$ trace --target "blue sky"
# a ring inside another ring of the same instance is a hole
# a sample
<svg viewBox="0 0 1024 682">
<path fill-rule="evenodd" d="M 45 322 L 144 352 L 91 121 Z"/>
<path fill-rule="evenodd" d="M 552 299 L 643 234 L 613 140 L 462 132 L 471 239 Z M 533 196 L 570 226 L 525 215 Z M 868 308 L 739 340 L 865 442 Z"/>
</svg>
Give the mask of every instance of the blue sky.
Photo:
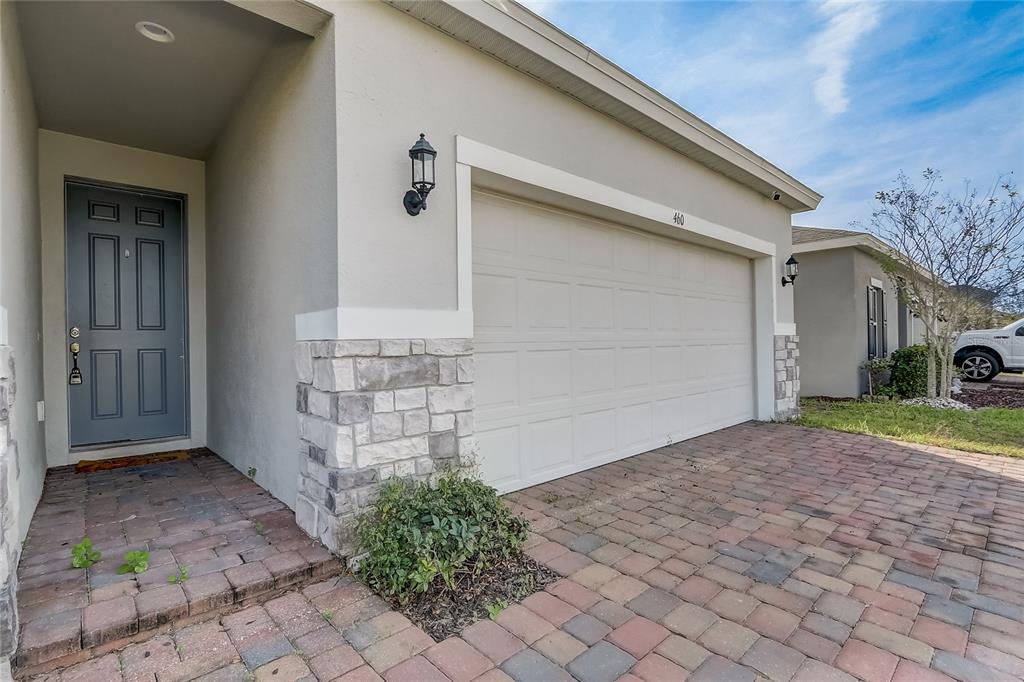
<svg viewBox="0 0 1024 682">
<path fill-rule="evenodd" d="M 844 227 L 869 221 L 874 191 L 888 186 L 901 169 L 914 178 L 926 167 L 938 168 L 951 190 L 966 178 L 987 187 L 1005 173 L 1024 174 L 1024 3 L 984 2 L 661 2 L 534 0 L 525 3 L 551 22 L 826 196 L 816 212 L 795 215 L 796 224 Z"/>
</svg>

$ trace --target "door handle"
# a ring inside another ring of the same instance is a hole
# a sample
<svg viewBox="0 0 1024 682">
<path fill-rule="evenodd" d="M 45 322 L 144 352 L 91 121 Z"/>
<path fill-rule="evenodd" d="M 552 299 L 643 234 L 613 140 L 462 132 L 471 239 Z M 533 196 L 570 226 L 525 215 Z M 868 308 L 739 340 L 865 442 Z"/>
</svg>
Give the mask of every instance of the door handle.
<svg viewBox="0 0 1024 682">
<path fill-rule="evenodd" d="M 81 371 L 78 366 L 78 357 L 80 350 L 80 343 L 77 341 L 72 341 L 69 345 L 69 350 L 72 356 L 72 367 L 69 374 L 69 385 L 81 385 L 83 381 L 83 377 Z M 80 335 L 80 331 L 78 327 L 72 327 L 69 334 L 73 339 L 77 339 Z"/>
</svg>

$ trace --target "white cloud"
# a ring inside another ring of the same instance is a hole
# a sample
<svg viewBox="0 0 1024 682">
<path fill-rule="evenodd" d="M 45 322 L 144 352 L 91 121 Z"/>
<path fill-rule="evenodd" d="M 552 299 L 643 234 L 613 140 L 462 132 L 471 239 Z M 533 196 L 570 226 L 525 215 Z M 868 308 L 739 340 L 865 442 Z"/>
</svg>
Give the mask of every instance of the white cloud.
<svg viewBox="0 0 1024 682">
<path fill-rule="evenodd" d="M 812 64 L 821 67 L 823 71 L 814 84 L 815 99 L 827 114 L 836 115 L 845 112 L 849 105 L 846 79 L 857 43 L 878 24 L 878 6 L 872 3 L 847 2 L 830 0 L 817 8 L 819 12 L 828 16 L 826 28 L 812 40 L 809 58 Z"/>
</svg>

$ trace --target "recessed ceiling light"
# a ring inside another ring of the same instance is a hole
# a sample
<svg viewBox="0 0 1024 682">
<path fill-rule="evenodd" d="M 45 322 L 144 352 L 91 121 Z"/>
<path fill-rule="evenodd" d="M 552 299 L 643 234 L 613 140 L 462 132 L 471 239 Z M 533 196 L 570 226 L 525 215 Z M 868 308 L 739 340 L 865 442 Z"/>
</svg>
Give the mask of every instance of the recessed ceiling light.
<svg viewBox="0 0 1024 682">
<path fill-rule="evenodd" d="M 135 29 L 143 36 L 151 40 L 162 43 L 169 43 L 175 40 L 174 34 L 164 26 L 152 21 L 140 21 L 135 24 Z"/>
</svg>

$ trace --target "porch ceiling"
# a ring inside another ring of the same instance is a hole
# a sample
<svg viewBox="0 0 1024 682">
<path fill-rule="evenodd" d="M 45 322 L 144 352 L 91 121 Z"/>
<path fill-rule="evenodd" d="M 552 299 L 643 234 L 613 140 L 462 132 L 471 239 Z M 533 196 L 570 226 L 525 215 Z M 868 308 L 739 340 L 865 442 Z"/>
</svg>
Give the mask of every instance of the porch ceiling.
<svg viewBox="0 0 1024 682">
<path fill-rule="evenodd" d="M 309 39 L 302 34 L 226 2 L 61 2 L 18 2 L 21 30 L 41 128 L 192 158 L 205 158 L 232 110 L 272 46 L 279 41 Z M 173 43 L 159 43 L 146 39 L 133 28 L 141 20 L 154 21 L 169 28 L 177 37 Z"/>
</svg>

